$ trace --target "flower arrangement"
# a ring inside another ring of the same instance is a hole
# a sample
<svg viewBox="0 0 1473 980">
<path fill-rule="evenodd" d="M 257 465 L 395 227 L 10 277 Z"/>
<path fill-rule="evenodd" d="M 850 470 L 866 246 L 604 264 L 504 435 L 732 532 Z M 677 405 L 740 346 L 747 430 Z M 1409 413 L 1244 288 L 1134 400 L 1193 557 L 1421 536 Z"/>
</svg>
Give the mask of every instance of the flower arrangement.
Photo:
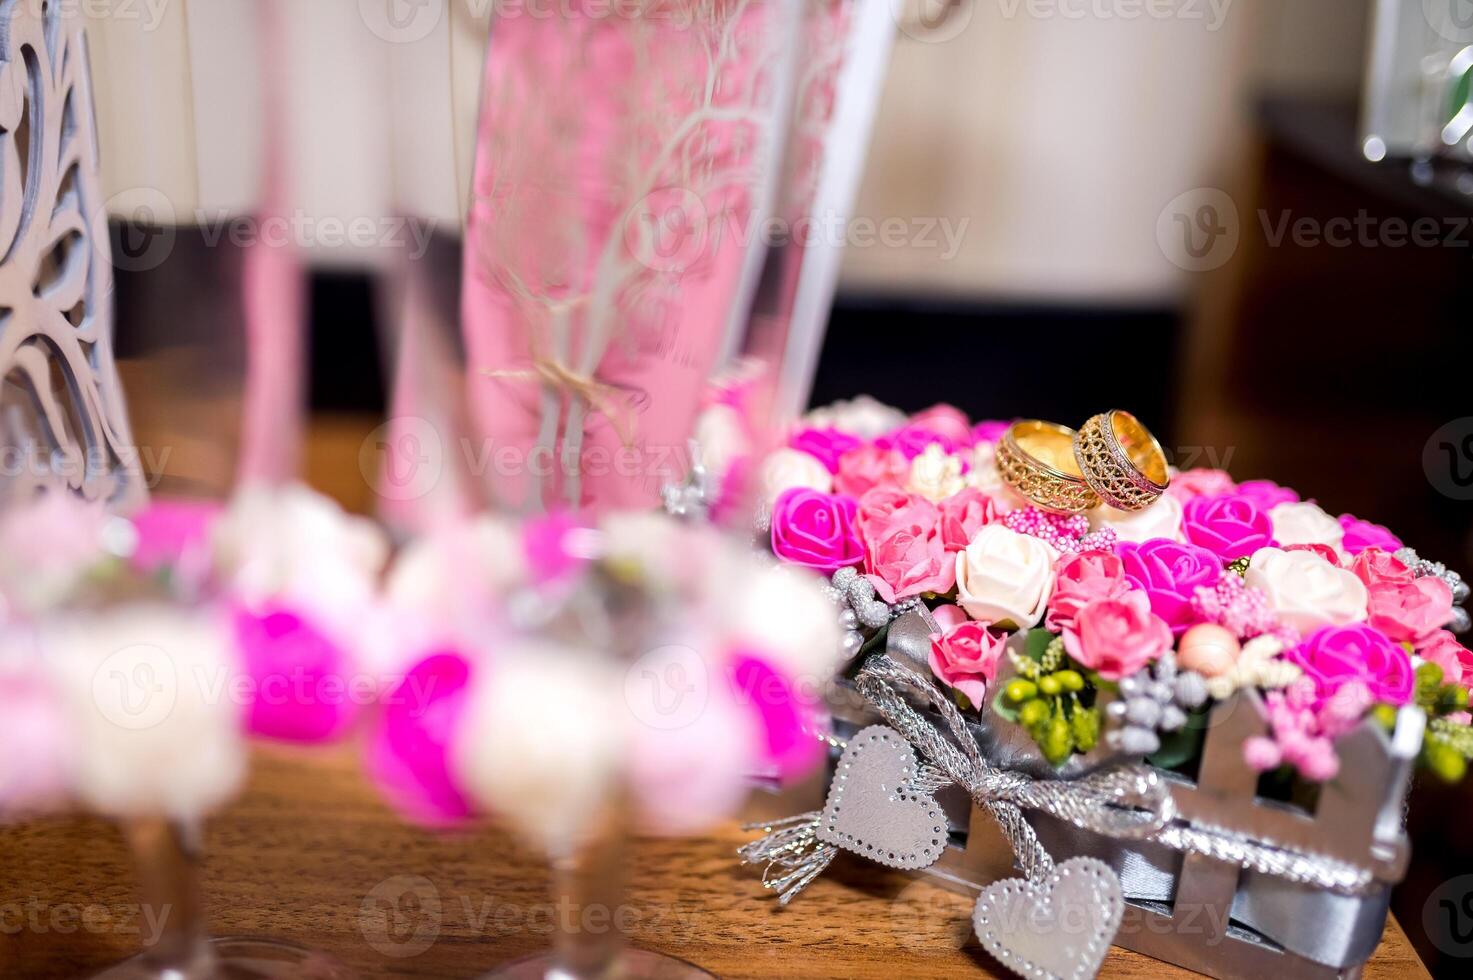
<svg viewBox="0 0 1473 980">
<path fill-rule="evenodd" d="M 760 524 L 777 559 L 830 575 L 832 597 L 841 605 L 848 655 L 880 646 L 891 621 L 923 604 L 936 622 L 928 658 L 931 673 L 965 711 L 990 713 L 1022 726 L 1054 767 L 1095 751 L 1136 756 L 1167 768 L 1186 764 L 1199 749 L 1205 713 L 1242 688 L 1261 693 L 1269 732 L 1243 745 L 1247 764 L 1321 783 L 1339 771 L 1334 741 L 1370 716 L 1390 724 L 1397 708 L 1414 703 L 1428 714 L 1421 761 L 1446 780 L 1461 778 L 1473 753 L 1468 701 L 1473 682 L 1473 654 L 1454 635 L 1468 628 L 1466 584 L 1442 565 L 1422 559 L 1387 529 L 1349 514 L 1335 517 L 1293 490 L 1265 480 L 1239 482 L 1219 469 L 1173 472 L 1167 491 L 1145 509 L 1126 513 L 1104 505 L 1070 516 L 1040 510 L 1013 490 L 1000 475 L 995 454 L 1008 422 L 974 422 L 945 404 L 908 417 L 867 397 L 811 412 L 760 465 Z"/>
</svg>

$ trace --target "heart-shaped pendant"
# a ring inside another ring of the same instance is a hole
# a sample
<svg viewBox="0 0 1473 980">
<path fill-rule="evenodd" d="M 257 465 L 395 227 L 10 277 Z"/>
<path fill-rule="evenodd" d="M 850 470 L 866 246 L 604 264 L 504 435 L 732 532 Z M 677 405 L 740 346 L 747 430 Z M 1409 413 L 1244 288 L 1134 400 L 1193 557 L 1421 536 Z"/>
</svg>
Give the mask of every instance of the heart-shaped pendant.
<svg viewBox="0 0 1473 980">
<path fill-rule="evenodd" d="M 817 830 L 818 839 L 894 868 L 914 870 L 930 866 L 940 858 L 947 839 L 946 817 L 932 795 L 912 785 L 919 767 L 913 748 L 893 729 L 877 725 L 863 729 L 851 738 L 839 762 Z"/>
<path fill-rule="evenodd" d="M 972 920 L 980 942 L 1001 964 L 1023 976 L 1043 980 L 1083 980 L 1096 975 L 1120 924 L 1124 904 L 1118 877 L 1110 867 L 1097 859 L 1080 857 L 1064 861 L 1042 880 L 1009 879 L 996 882 L 984 889 L 975 906 Z"/>
</svg>

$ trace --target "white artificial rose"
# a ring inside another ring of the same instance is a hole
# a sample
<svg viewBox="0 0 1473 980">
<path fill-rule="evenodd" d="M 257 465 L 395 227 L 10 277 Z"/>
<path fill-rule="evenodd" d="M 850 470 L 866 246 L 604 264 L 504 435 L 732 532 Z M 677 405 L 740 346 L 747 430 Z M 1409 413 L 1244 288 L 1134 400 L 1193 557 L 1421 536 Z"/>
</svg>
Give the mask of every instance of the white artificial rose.
<svg viewBox="0 0 1473 980">
<path fill-rule="evenodd" d="M 1135 512 L 1121 511 L 1104 504 L 1087 512 L 1091 527 L 1094 531 L 1109 527 L 1115 531 L 1118 539 L 1125 542 L 1140 542 L 1160 538 L 1183 542 L 1183 510 L 1181 502 L 1175 496 L 1163 495 L 1144 509 Z"/>
<path fill-rule="evenodd" d="M 997 468 L 996 461 L 996 443 L 980 442 L 973 449 L 970 469 L 966 476 L 967 484 L 987 494 L 992 494 L 1007 488 Z"/>
<path fill-rule="evenodd" d="M 775 451 L 764 461 L 761 474 L 761 484 L 765 500 L 770 504 L 785 491 L 795 488 L 806 488 L 825 493 L 831 492 L 833 488 L 833 478 L 826 466 L 811 454 L 792 448 L 782 448 Z"/>
<path fill-rule="evenodd" d="M 1052 590 L 1055 551 L 1038 538 L 1018 533 L 999 523 L 982 526 L 967 547 L 957 555 L 958 602 L 973 619 L 991 623 L 1007 620 L 1022 628 L 1029 628 L 1037 624 L 1043 615 Z"/>
<path fill-rule="evenodd" d="M 77 614 L 41 627 L 38 645 L 54 675 L 74 743 L 76 794 L 90 809 L 114 818 L 162 816 L 194 822 L 234 794 L 245 776 L 246 760 L 236 669 L 227 625 L 215 615 L 166 604 L 139 603 L 92 614 Z"/>
<path fill-rule="evenodd" d="M 350 515 L 332 500 L 302 485 L 258 486 L 243 488 L 231 501 L 211 532 L 216 571 L 228 588 L 248 605 L 257 606 L 276 600 L 283 601 L 341 637 L 352 634 L 363 613 L 373 604 L 379 576 L 390 552 L 387 537 L 374 521 Z"/>
<path fill-rule="evenodd" d="M 622 707 L 623 678 L 606 657 L 543 643 L 526 642 L 499 650 L 494 666 L 475 673 L 460 730 L 451 749 L 451 767 L 471 797 L 502 818 L 529 841 L 554 853 L 564 853 L 584 839 L 599 819 L 620 768 L 627 743 L 627 710 Z"/>
<path fill-rule="evenodd" d="M 823 592 L 823 578 L 809 570 L 788 564 L 762 565 L 749 557 L 733 564 L 721 585 L 723 600 L 715 605 L 723 619 L 722 630 L 738 646 L 748 646 L 770 658 L 773 664 L 792 681 L 811 681 L 820 685 L 839 667 L 843 635 L 835 605 Z"/>
<path fill-rule="evenodd" d="M 804 428 L 833 428 L 861 439 L 873 439 L 892 431 L 905 424 L 907 416 L 899 410 L 884 404 L 869 396 L 860 396 L 851 400 L 835 402 L 831 405 L 811 411 L 803 420 Z"/>
<path fill-rule="evenodd" d="M 1272 526 L 1274 539 L 1282 546 L 1302 544 L 1326 544 L 1343 556 L 1343 546 L 1344 530 L 1338 520 L 1312 502 L 1290 502 L 1276 505 L 1268 511 Z"/>
<path fill-rule="evenodd" d="M 1305 634 L 1323 626 L 1347 624 L 1366 620 L 1368 595 L 1365 584 L 1349 570 L 1339 567 L 1310 551 L 1286 551 L 1276 548 L 1263 548 L 1252 556 L 1245 578 L 1246 584 L 1263 592 L 1267 597 L 1271 607 L 1283 623 Z"/>
<path fill-rule="evenodd" d="M 739 412 L 729 405 L 717 404 L 703 411 L 697 419 L 693 436 L 699 460 L 714 479 L 719 480 L 725 476 L 734 461 L 750 453 L 752 447 Z"/>
<path fill-rule="evenodd" d="M 966 485 L 962 477 L 962 459 L 947 453 L 938 443 L 931 443 L 925 450 L 913 459 L 906 489 L 910 492 L 937 503 L 961 491 Z"/>
</svg>

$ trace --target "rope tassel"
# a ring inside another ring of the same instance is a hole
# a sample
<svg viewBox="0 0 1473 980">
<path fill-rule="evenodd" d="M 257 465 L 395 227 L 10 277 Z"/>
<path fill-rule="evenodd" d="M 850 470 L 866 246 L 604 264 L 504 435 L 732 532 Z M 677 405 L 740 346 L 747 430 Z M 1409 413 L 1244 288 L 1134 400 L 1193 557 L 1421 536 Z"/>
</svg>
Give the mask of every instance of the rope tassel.
<svg viewBox="0 0 1473 980">
<path fill-rule="evenodd" d="M 777 893 L 779 904 L 785 906 L 827 868 L 837 854 L 837 848 L 818 839 L 817 833 L 822 815 L 818 810 L 766 823 L 757 823 L 744 826 L 745 831 L 761 830 L 764 836 L 739 848 L 738 853 L 744 865 L 765 864 L 762 879 L 764 887 Z"/>
</svg>

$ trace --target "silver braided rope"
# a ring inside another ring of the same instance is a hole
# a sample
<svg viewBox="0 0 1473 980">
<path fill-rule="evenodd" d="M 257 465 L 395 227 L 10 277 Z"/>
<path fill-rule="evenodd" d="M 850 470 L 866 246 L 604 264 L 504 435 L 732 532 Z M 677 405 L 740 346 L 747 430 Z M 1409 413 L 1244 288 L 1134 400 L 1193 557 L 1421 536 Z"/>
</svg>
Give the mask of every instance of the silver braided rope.
<svg viewBox="0 0 1473 980">
<path fill-rule="evenodd" d="M 931 681 L 882 653 L 869 658 L 857 679 L 857 688 L 888 722 L 932 764 L 994 815 L 1029 878 L 1052 869 L 1053 862 L 1020 812 L 1024 809 L 1040 810 L 1084 830 L 1119 839 L 1149 840 L 1183 853 L 1194 853 L 1295 882 L 1347 894 L 1361 894 L 1381 887 L 1370 870 L 1340 860 L 1246 838 L 1221 828 L 1181 823 L 1167 784 L 1158 772 L 1144 765 L 1117 766 L 1074 780 L 1036 780 L 1022 773 L 997 769 L 984 760 L 956 705 Z M 949 738 L 904 699 L 903 689 L 923 695 L 945 722 Z"/>
</svg>

